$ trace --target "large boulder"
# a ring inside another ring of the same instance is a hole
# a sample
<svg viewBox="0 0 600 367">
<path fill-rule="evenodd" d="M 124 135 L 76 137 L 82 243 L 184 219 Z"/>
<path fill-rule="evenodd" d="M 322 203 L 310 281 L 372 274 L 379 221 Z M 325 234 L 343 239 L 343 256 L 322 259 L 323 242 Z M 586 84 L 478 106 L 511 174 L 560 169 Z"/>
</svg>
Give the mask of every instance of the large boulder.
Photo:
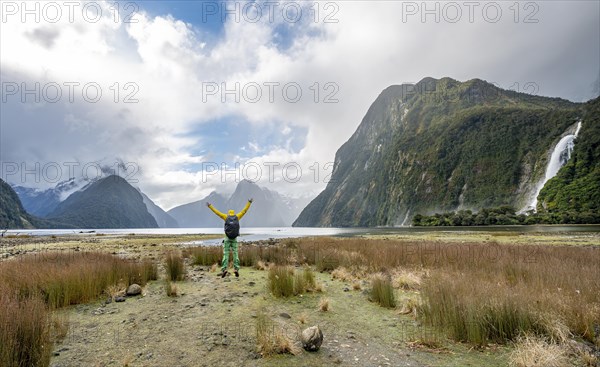
<svg viewBox="0 0 600 367">
<path fill-rule="evenodd" d="M 142 289 L 140 285 L 133 283 L 135 284 L 132 284 L 127 288 L 126 293 L 127 296 L 134 296 L 138 295 L 142 293 Z"/>
<path fill-rule="evenodd" d="M 313 326 L 306 329 L 302 331 L 301 337 L 301 341 L 304 349 L 308 351 L 315 351 L 319 350 L 323 340 L 323 335 L 320 329 L 317 324 L 317 326 Z"/>
</svg>

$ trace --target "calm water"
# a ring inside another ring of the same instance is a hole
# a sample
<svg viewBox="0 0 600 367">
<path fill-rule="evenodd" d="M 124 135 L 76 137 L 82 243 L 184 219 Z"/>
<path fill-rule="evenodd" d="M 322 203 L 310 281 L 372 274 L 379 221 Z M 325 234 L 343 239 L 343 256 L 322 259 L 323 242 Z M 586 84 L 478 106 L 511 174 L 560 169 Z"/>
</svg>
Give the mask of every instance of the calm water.
<svg viewBox="0 0 600 367">
<path fill-rule="evenodd" d="M 275 228 L 271 227 L 261 228 L 242 228 L 242 234 L 237 240 L 242 241 L 253 241 L 274 238 L 286 238 L 312 236 L 341 236 L 395 234 L 402 234 L 436 232 L 440 233 L 449 232 L 504 232 L 533 233 L 538 232 L 545 233 L 568 232 L 600 232 L 600 225 L 540 225 L 538 226 L 492 226 L 470 227 L 388 227 L 366 228 L 307 228 L 285 227 Z M 128 233 L 155 235 L 204 234 L 223 234 L 223 227 L 217 228 L 168 228 L 146 229 L 110 229 L 58 230 L 8 230 L 5 235 L 23 234 L 44 236 L 53 235 L 85 235 L 91 232 L 107 234 L 130 234 Z M 188 243 L 191 245 L 198 244 L 215 244 L 220 243 L 220 239 L 215 240 L 195 241 Z"/>
</svg>

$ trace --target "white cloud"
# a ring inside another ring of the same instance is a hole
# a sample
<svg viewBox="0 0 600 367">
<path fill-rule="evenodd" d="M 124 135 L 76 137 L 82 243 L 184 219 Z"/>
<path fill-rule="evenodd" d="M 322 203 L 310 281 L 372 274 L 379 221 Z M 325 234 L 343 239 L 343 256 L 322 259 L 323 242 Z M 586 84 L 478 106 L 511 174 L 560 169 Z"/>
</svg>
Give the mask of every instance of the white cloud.
<svg viewBox="0 0 600 367">
<path fill-rule="evenodd" d="M 539 87 L 539 94 L 582 100 L 592 96 L 590 85 L 598 77 L 600 33 L 597 2 L 538 2 L 537 23 L 522 23 L 527 9 L 520 9 L 519 22 L 515 24 L 509 3 L 502 3 L 503 15 L 499 23 L 486 22 L 477 11 L 474 23 L 469 22 L 465 12 L 460 22 L 421 22 L 418 14 L 402 22 L 404 2 L 373 1 L 369 2 L 338 2 L 337 23 L 299 23 L 290 28 L 294 38 L 289 48 L 278 47 L 275 35 L 285 23 L 280 18 L 272 25 L 266 17 L 256 23 L 227 21 L 219 39 L 211 39 L 191 25 L 167 15 L 154 17 L 140 12 L 129 25 L 114 21 L 108 3 L 103 3 L 103 18 L 93 24 L 78 16 L 73 24 L 64 17 L 57 23 L 22 22 L 16 15 L 2 23 L 1 39 L 2 82 L 51 83 L 99 83 L 104 94 L 98 103 L 82 101 L 80 88 L 71 104 L 64 95 L 58 103 L 22 104 L 17 96 L 9 96 L 2 109 L 2 161 L 15 162 L 81 161 L 88 162 L 115 157 L 140 164 L 139 187 L 165 208 L 199 199 L 216 187 L 231 188 L 214 175 L 207 178 L 196 171 L 205 158 L 194 152 L 202 151 L 202 140 L 189 134 L 203 123 L 231 115 L 248 122 L 258 131 L 267 124 L 280 123 L 282 135 L 292 134 L 291 126 L 308 128 L 305 147 L 295 154 L 289 144 L 263 154 L 264 150 L 249 139 L 245 153 L 260 166 L 279 161 L 271 180 L 264 175 L 260 183 L 288 194 L 315 194 L 324 187 L 324 165 L 333 160 L 335 152 L 353 133 L 371 103 L 386 86 L 407 82 L 416 82 L 426 76 L 440 77 L 447 76 L 462 80 L 478 77 L 508 87 L 533 82 Z M 221 94 L 202 96 L 208 82 L 225 83 L 228 88 L 259 85 L 263 96 L 257 103 L 221 101 Z M 297 103 L 287 102 L 282 95 L 282 86 L 293 82 L 300 86 L 304 97 Z M 295 183 L 287 182 L 280 169 L 296 161 L 303 169 L 302 179 Z M 273 102 L 269 101 L 267 83 L 277 82 Z M 323 98 L 333 91 L 338 103 L 323 103 Z M 133 91 L 138 103 L 123 103 L 123 99 Z M 117 82 L 119 103 L 113 102 Z M 322 171 L 316 181 L 316 162 Z M 317 82 L 318 102 L 313 101 Z M 326 14 L 320 2 L 321 18 Z"/>
</svg>

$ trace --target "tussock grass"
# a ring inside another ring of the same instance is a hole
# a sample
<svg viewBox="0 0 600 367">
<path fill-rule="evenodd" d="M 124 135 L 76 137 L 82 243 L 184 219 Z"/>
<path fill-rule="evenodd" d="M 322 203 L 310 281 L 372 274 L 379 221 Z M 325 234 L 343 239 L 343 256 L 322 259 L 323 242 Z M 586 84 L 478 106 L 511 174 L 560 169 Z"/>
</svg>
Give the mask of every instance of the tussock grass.
<svg viewBox="0 0 600 367">
<path fill-rule="evenodd" d="M 269 269 L 268 278 L 268 288 L 273 295 L 277 297 L 287 297 L 304 293 L 308 291 L 316 291 L 318 287 L 316 282 L 314 273 L 310 267 L 306 267 L 301 271 L 295 271 L 293 267 L 289 266 L 274 266 Z"/>
<path fill-rule="evenodd" d="M 526 336 L 518 340 L 515 349 L 510 356 L 509 365 L 512 367 L 566 367 L 571 365 L 566 352 L 564 348 L 556 344 L 549 343 L 543 339 L 531 336 Z"/>
<path fill-rule="evenodd" d="M 49 312 L 40 297 L 30 296 L 21 299 L 15 294 L 0 292 L 0 299 L 0 345 L 0 365 L 8 367 L 33 366 L 49 366 L 52 343 L 50 333 Z"/>
<path fill-rule="evenodd" d="M 319 302 L 319 310 L 323 312 L 326 312 L 330 310 L 330 300 L 327 298 L 321 298 Z"/>
<path fill-rule="evenodd" d="M 315 290 L 316 286 L 316 280 L 315 275 L 311 268 L 309 266 L 305 266 L 302 272 L 302 276 L 304 285 L 305 285 L 305 290 L 310 291 L 311 291 Z"/>
<path fill-rule="evenodd" d="M 134 282 L 142 286 L 149 280 L 155 280 L 157 272 L 154 265 L 150 262 L 135 262 L 121 259 L 109 254 L 94 252 L 76 252 L 72 253 L 52 253 L 25 255 L 12 260 L 0 263 L 0 283 L 5 285 L 20 298 L 39 297 L 52 309 L 91 301 L 97 299 L 111 285 L 122 283 L 126 287 Z"/>
<path fill-rule="evenodd" d="M 371 283 L 370 300 L 379 304 L 380 306 L 388 308 L 396 308 L 396 301 L 393 287 L 389 278 L 384 276 L 377 275 L 373 277 Z"/>
<path fill-rule="evenodd" d="M 222 251 L 221 247 L 213 246 L 201 246 L 197 247 L 192 247 L 188 248 L 183 251 L 183 256 L 191 258 L 192 265 L 209 266 L 216 263 L 219 263 L 222 257 Z"/>
<path fill-rule="evenodd" d="M 180 254 L 173 252 L 168 252 L 165 257 L 165 268 L 167 273 L 167 277 L 172 281 L 179 281 L 184 279 L 186 273 L 185 266 L 183 258 Z"/>
<path fill-rule="evenodd" d="M 595 329 L 600 323 L 600 249 L 595 247 L 519 245 L 490 243 L 446 243 L 435 241 L 385 240 L 357 238 L 340 239 L 317 237 L 285 240 L 278 246 L 263 246 L 245 245 L 240 248 L 240 258 L 248 265 L 267 270 L 275 264 L 279 267 L 307 264 L 319 271 L 329 271 L 336 278 L 349 282 L 365 278 L 366 274 L 381 273 L 391 274 L 391 287 L 404 290 L 421 292 L 422 300 L 416 309 L 418 318 L 426 324 L 446 329 L 454 339 L 479 344 L 491 342 L 504 343 L 515 340 L 523 332 L 560 340 L 559 334 L 582 338 L 594 344 L 600 337 Z M 278 294 L 294 295 L 294 273 L 290 278 L 281 274 L 275 279 L 271 268 L 269 283 Z M 210 249 L 220 256 L 221 248 Z M 318 292 L 323 286 L 317 283 L 314 288 Z M 564 325 L 560 331 L 551 325 Z"/>
<path fill-rule="evenodd" d="M 392 273 L 392 284 L 394 288 L 406 290 L 419 290 L 422 282 L 423 274 L 422 272 L 411 271 L 404 269 L 400 269 Z"/>
<path fill-rule="evenodd" d="M 167 277 L 164 281 L 164 288 L 165 292 L 168 297 L 177 297 L 178 293 L 178 289 L 176 285 L 172 283 L 172 281 L 168 278 Z"/>
<path fill-rule="evenodd" d="M 582 338 L 592 343 L 600 339 L 596 329 L 600 322 L 600 248 L 594 247 L 522 245 L 487 243 L 445 243 L 434 241 L 384 240 L 356 238 L 347 239 L 325 238 L 302 238 L 280 247 L 280 252 L 270 250 L 272 261 L 279 265 L 309 264 L 321 271 L 336 271 L 334 276 L 341 279 L 362 278 L 369 273 L 387 273 L 392 275 L 392 286 L 403 290 L 420 291 L 423 300 L 417 308 L 418 317 L 427 324 L 447 329 L 454 339 L 479 344 L 490 342 L 505 343 L 514 340 L 524 332 L 558 340 L 559 334 Z M 559 332 L 553 326 L 558 323 L 564 326 Z"/>
<path fill-rule="evenodd" d="M 297 289 L 294 285 L 295 281 L 294 270 L 292 267 L 284 266 L 274 266 L 269 270 L 268 277 L 268 287 L 271 293 L 276 297 L 288 297 L 294 295 Z"/>
<path fill-rule="evenodd" d="M 276 354 L 283 354 L 288 353 L 294 355 L 300 354 L 301 350 L 286 334 L 283 329 L 279 327 L 270 319 L 266 316 L 264 312 L 260 312 L 257 316 L 256 321 L 256 333 L 258 352 L 264 357 L 270 356 Z"/>
<path fill-rule="evenodd" d="M 50 253 L 26 255 L 0 263 L 0 340 L 0 366 L 45 366 L 49 364 L 52 342 L 66 335 L 68 326 L 65 321 L 51 317 L 50 311 L 60 307 L 92 301 L 104 294 L 109 287 L 121 284 L 127 286 L 132 283 L 144 285 L 150 280 L 156 279 L 156 267 L 149 262 L 134 262 L 118 258 L 109 254 L 94 252 L 78 252 L 74 253 Z"/>
</svg>

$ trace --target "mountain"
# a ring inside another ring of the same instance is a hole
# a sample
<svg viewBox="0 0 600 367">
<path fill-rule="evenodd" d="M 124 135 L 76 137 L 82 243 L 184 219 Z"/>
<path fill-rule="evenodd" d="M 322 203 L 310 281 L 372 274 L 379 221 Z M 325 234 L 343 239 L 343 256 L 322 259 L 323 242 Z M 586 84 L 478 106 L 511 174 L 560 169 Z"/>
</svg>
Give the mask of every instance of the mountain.
<svg viewBox="0 0 600 367">
<path fill-rule="evenodd" d="M 290 225 L 291 221 L 286 221 L 288 218 L 288 208 L 280 195 L 276 192 L 263 188 L 252 182 L 247 180 L 241 180 L 238 184 L 234 192 L 229 199 L 225 207 L 219 209 L 222 211 L 232 209 L 238 212 L 245 206 L 248 199 L 253 197 L 254 201 L 246 216 L 242 220 L 242 225 L 248 227 L 281 227 Z"/>
<path fill-rule="evenodd" d="M 225 207 L 228 199 L 215 192 L 213 192 L 203 199 L 176 207 L 166 212 L 178 222 L 180 227 L 185 228 L 195 228 L 218 227 L 223 226 L 223 221 L 214 215 L 206 206 L 206 202 L 210 202 L 216 207 L 221 209 Z"/>
<path fill-rule="evenodd" d="M 582 105 L 557 98 L 540 97 L 504 90 L 479 79 L 461 82 L 448 78 L 439 79 L 426 78 L 415 85 L 408 84 L 391 86 L 385 89 L 372 104 L 352 137 L 337 151 L 331 180 L 325 189 L 301 213 L 293 226 L 370 226 L 410 224 L 412 217 L 417 214 L 508 205 L 523 207 L 530 201 L 538 183 L 544 174 L 550 150 L 563 135 L 574 131 L 583 113 Z"/>
<path fill-rule="evenodd" d="M 222 220 L 215 216 L 206 206 L 206 202 L 210 202 L 218 209 L 223 212 L 232 209 L 238 212 L 242 210 L 249 198 L 253 198 L 254 202 L 249 211 L 242 221 L 242 225 L 248 227 L 276 227 L 289 226 L 295 219 L 304 207 L 307 199 L 294 199 L 283 196 L 276 192 L 259 186 L 249 180 L 241 180 L 232 195 L 228 198 L 214 192 L 202 200 L 179 206 L 168 211 L 170 215 L 174 217 L 182 227 L 219 227 L 223 225 Z"/>
<path fill-rule="evenodd" d="M 92 182 L 86 179 L 81 179 L 71 178 L 68 180 L 60 182 L 54 187 L 44 190 L 20 186 L 13 186 L 13 188 L 18 195 L 24 207 L 27 212 L 39 217 L 45 217 L 53 211 L 58 205 L 62 201 L 72 193 L 81 189 Z"/>
<path fill-rule="evenodd" d="M 575 140 L 571 159 L 559 170 L 557 175 L 545 184 L 538 197 L 538 211 L 545 212 L 555 212 L 562 213 L 572 211 L 582 213 L 600 212 L 600 97 L 583 105 L 585 110 L 582 120 L 581 131 Z"/>
<path fill-rule="evenodd" d="M 7 229 L 34 228 L 34 224 L 35 220 L 25 211 L 18 196 L 11 186 L 1 179 L 0 180 L 0 229 Z"/>
<path fill-rule="evenodd" d="M 157 223 L 160 228 L 178 228 L 179 226 L 178 222 L 170 215 L 166 213 L 163 209 L 158 206 L 145 194 L 138 189 L 138 190 L 142 196 L 144 204 L 146 205 L 147 210 L 153 217 Z"/>
<path fill-rule="evenodd" d="M 0 180 L 0 229 L 16 229 L 53 228 L 74 228 L 67 224 L 57 222 L 44 219 L 38 218 L 26 212 L 17 194 L 10 185 L 1 179 Z"/>
<path fill-rule="evenodd" d="M 124 179 L 116 175 L 112 175 L 101 179 L 91 184 L 84 190 L 76 191 L 58 205 L 54 211 L 49 214 L 48 218 L 58 222 L 67 223 L 79 228 L 158 228 L 157 222 L 148 211 L 141 194 Z"/>
</svg>

